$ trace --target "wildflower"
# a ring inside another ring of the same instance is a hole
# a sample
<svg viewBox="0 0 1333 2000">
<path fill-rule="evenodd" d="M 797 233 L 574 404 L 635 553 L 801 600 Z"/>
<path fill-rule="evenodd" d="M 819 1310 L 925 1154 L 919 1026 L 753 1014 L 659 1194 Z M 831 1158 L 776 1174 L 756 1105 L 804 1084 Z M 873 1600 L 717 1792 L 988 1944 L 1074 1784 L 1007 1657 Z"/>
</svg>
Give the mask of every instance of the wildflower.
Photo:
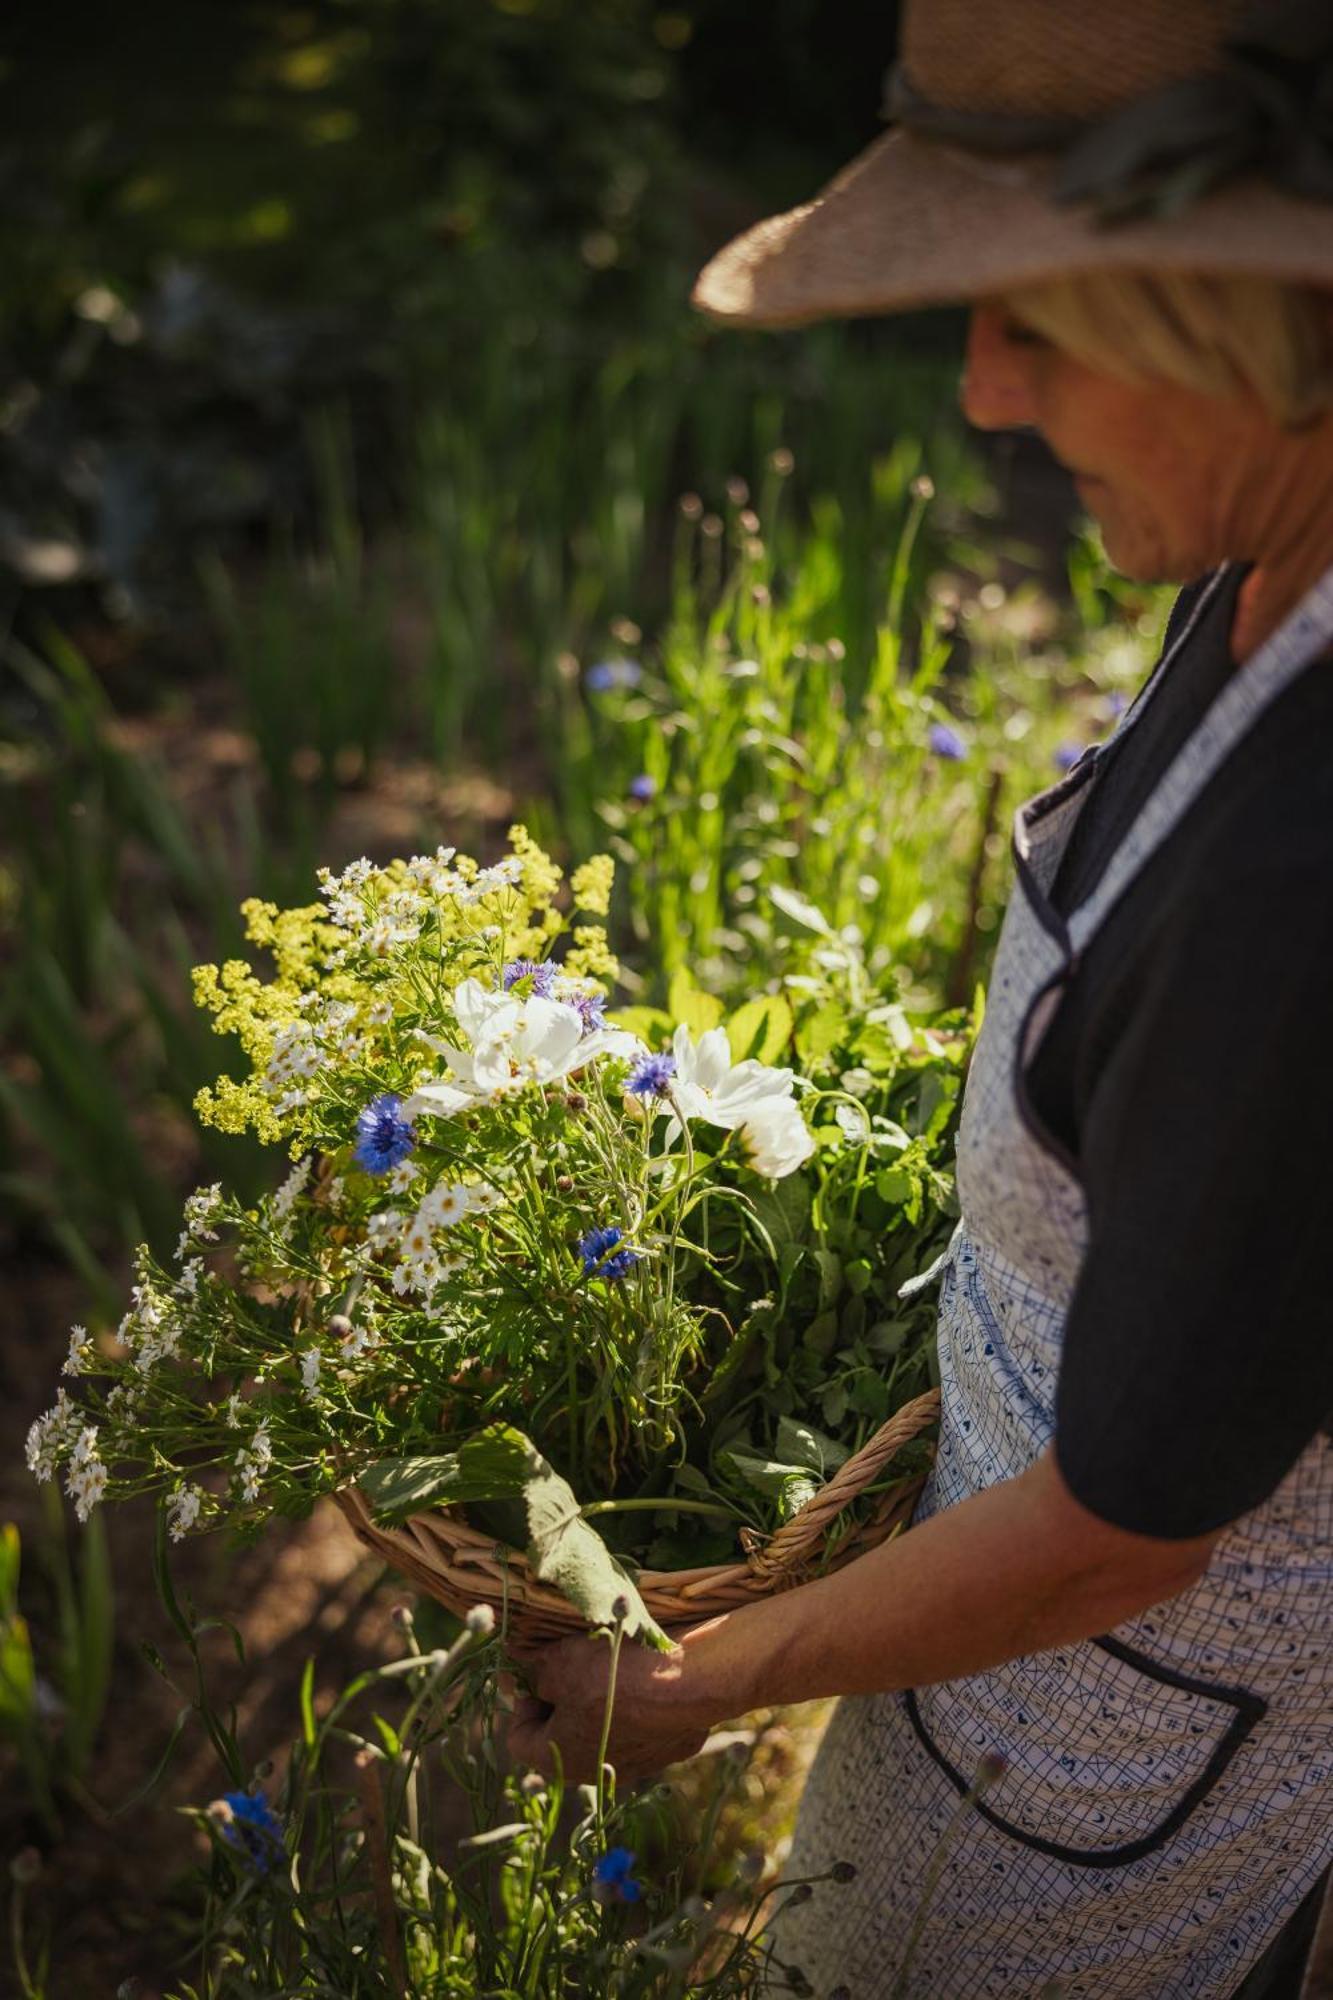
<svg viewBox="0 0 1333 2000">
<path fill-rule="evenodd" d="M 88 1341 L 86 1326 L 75 1324 L 70 1328 L 69 1347 L 67 1357 L 62 1367 L 62 1373 L 76 1376 L 82 1373 Z"/>
<path fill-rule="evenodd" d="M 593 856 L 574 870 L 570 880 L 570 888 L 576 908 L 589 914 L 605 916 L 609 911 L 615 873 L 614 859 L 606 853 Z"/>
<path fill-rule="evenodd" d="M 647 803 L 655 796 L 658 788 L 657 781 L 649 774 L 641 773 L 631 779 L 628 786 L 628 796 L 637 803 Z"/>
<path fill-rule="evenodd" d="M 303 1391 L 308 1400 L 313 1402 L 318 1400 L 318 1388 L 322 1359 L 321 1352 L 317 1346 L 303 1351 L 299 1357 Z"/>
<path fill-rule="evenodd" d="M 670 1054 L 650 1054 L 639 1061 L 631 1071 L 626 1083 L 627 1092 L 642 1096 L 661 1096 L 667 1093 L 676 1070 L 676 1059 Z"/>
<path fill-rule="evenodd" d="M 593 1892 L 597 1901 L 605 1903 L 623 1902 L 630 1903 L 638 1901 L 641 1894 L 641 1884 L 631 1873 L 636 1853 L 622 1846 L 609 1848 L 598 1860 L 593 1867 Z"/>
<path fill-rule="evenodd" d="M 240 1428 L 242 1420 L 243 1402 L 239 1392 L 233 1392 L 229 1397 L 225 1407 L 224 1420 L 228 1428 Z"/>
<path fill-rule="evenodd" d="M 330 1321 L 330 1330 L 336 1333 L 340 1340 L 344 1356 L 351 1360 L 358 1360 L 374 1350 L 379 1345 L 379 1335 L 372 1329 L 351 1323 L 339 1315 Z"/>
<path fill-rule="evenodd" d="M 26 1460 L 28 1468 L 40 1484 L 52 1478 L 60 1454 L 69 1444 L 71 1431 L 81 1421 L 81 1412 L 62 1386 L 57 1391 L 57 1400 L 52 1409 L 35 1419 L 28 1431 L 26 1442 Z"/>
<path fill-rule="evenodd" d="M 205 1497 L 203 1490 L 196 1485 L 187 1485 L 177 1489 L 168 1505 L 167 1521 L 170 1537 L 173 1542 L 178 1542 L 196 1525 L 200 1517 Z"/>
<path fill-rule="evenodd" d="M 471 1210 L 478 1215 L 485 1215 L 493 1212 L 504 1205 L 506 1198 L 501 1190 L 487 1183 L 475 1183 L 466 1190 Z"/>
<path fill-rule="evenodd" d="M 1053 754 L 1053 762 L 1056 768 L 1062 772 L 1069 772 L 1080 762 L 1085 752 L 1085 747 L 1074 742 L 1065 742 L 1058 746 Z"/>
<path fill-rule="evenodd" d="M 815 1150 L 814 1142 L 794 1100 L 770 1098 L 754 1107 L 739 1125 L 738 1132 L 747 1163 L 755 1172 L 768 1178 L 783 1178 L 795 1171 L 809 1159 Z"/>
<path fill-rule="evenodd" d="M 566 1003 L 537 996 L 524 1000 L 483 988 L 474 978 L 461 982 L 453 995 L 456 1017 L 473 1046 L 468 1051 L 426 1034 L 422 1037 L 446 1058 L 452 1079 L 429 1082 L 419 1087 L 403 1106 L 407 1113 L 448 1116 L 532 1083 L 549 1084 L 604 1053 L 627 1056 L 642 1054 L 642 1043 L 624 1031 L 605 1029 L 587 1035 L 580 1012 Z"/>
<path fill-rule="evenodd" d="M 773 1068 L 750 1057 L 733 1065 L 726 1033 L 722 1028 L 708 1029 L 696 1044 L 688 1028 L 682 1024 L 676 1029 L 672 1044 L 675 1068 L 670 1106 L 660 1107 L 673 1113 L 666 1140 L 671 1144 L 680 1131 L 680 1120 L 699 1118 L 728 1130 L 740 1125 L 763 1102 L 791 1097 L 793 1071 Z"/>
<path fill-rule="evenodd" d="M 200 1279 L 204 1269 L 203 1258 L 196 1257 L 186 1261 L 182 1266 L 175 1288 L 178 1294 L 189 1299 L 197 1298 Z"/>
<path fill-rule="evenodd" d="M 405 1159 L 415 1143 L 415 1133 L 409 1120 L 402 1116 L 401 1100 L 393 1093 L 381 1093 L 360 1115 L 357 1122 L 357 1141 L 353 1155 L 358 1164 L 371 1173 L 383 1174 Z"/>
<path fill-rule="evenodd" d="M 424 1197 L 417 1212 L 416 1223 L 429 1229 L 434 1227 L 451 1228 L 462 1222 L 473 1206 L 473 1190 L 466 1185 L 440 1183 Z"/>
<path fill-rule="evenodd" d="M 210 1226 L 218 1217 L 222 1204 L 222 1183 L 215 1183 L 210 1186 L 200 1188 L 188 1197 L 184 1205 L 185 1230 L 181 1243 L 191 1238 L 201 1242 L 217 1241 L 217 1231 Z M 178 1245 L 178 1255 L 184 1254 Z"/>
<path fill-rule="evenodd" d="M 529 991 L 542 998 L 552 998 L 556 977 L 556 969 L 553 965 L 527 959 L 508 961 L 502 969 L 502 988 L 507 993 L 522 981 L 530 982 Z"/>
<path fill-rule="evenodd" d="M 967 754 L 966 746 L 957 732 L 947 724 L 936 722 L 931 725 L 928 732 L 928 746 L 934 755 L 946 761 L 963 761 Z"/>
<path fill-rule="evenodd" d="M 584 677 L 585 686 L 591 693 L 602 693 L 618 688 L 630 688 L 638 685 L 642 677 L 642 669 L 636 662 L 623 658 L 615 658 L 596 663 L 587 668 Z"/>
<path fill-rule="evenodd" d="M 557 989 L 556 997 L 573 1007 L 580 1017 L 584 1036 L 606 1028 L 605 1009 L 605 995 L 600 992 L 571 987 Z"/>
<path fill-rule="evenodd" d="M 240 1477 L 242 1497 L 245 1502 L 252 1504 L 258 1499 L 262 1475 L 272 1463 L 272 1445 L 267 1425 L 262 1423 L 257 1427 L 249 1448 L 242 1448 L 235 1458 L 235 1468 Z"/>
<path fill-rule="evenodd" d="M 396 1193 L 406 1192 L 416 1177 L 418 1170 L 417 1163 L 410 1159 L 404 1159 L 388 1173 L 386 1184 L 390 1191 Z"/>
<path fill-rule="evenodd" d="M 272 1201 L 272 1217 L 280 1226 L 286 1223 L 307 1183 L 311 1162 L 310 1156 L 306 1156 L 297 1162 L 274 1195 Z"/>
<path fill-rule="evenodd" d="M 366 1223 L 366 1243 L 368 1250 L 377 1251 L 397 1240 L 403 1223 L 402 1211 L 390 1209 L 370 1215 Z"/>
<path fill-rule="evenodd" d="M 840 1079 L 841 1087 L 855 1097 L 864 1098 L 873 1092 L 876 1080 L 872 1072 L 861 1066 L 853 1066 L 842 1073 Z"/>
<path fill-rule="evenodd" d="M 230 1791 L 209 1806 L 209 1814 L 226 1842 L 240 1851 L 257 1874 L 267 1874 L 283 1851 L 282 1825 L 270 1807 L 262 1789 L 256 1787 L 250 1792 Z"/>
<path fill-rule="evenodd" d="M 590 1277 L 595 1275 L 609 1280 L 621 1280 L 627 1275 L 633 1264 L 639 1260 L 639 1253 L 629 1248 L 617 1250 L 616 1246 L 623 1241 L 623 1231 L 613 1226 L 591 1231 L 578 1240 L 578 1250 L 582 1260 L 584 1275 Z"/>
<path fill-rule="evenodd" d="M 86 1426 L 80 1433 L 75 1445 L 66 1477 L 66 1491 L 75 1504 L 77 1518 L 85 1524 L 104 1493 L 108 1482 L 107 1468 L 98 1455 L 97 1448 L 98 1433 L 96 1426 Z"/>
</svg>

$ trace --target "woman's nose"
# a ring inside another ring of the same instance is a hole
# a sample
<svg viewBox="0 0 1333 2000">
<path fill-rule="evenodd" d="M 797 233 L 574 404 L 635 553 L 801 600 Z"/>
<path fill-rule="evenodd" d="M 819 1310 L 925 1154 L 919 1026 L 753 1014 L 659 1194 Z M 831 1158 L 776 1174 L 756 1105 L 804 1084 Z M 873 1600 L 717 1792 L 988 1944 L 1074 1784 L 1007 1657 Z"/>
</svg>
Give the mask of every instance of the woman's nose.
<svg viewBox="0 0 1333 2000">
<path fill-rule="evenodd" d="M 963 376 L 960 388 L 960 404 L 967 420 L 980 429 L 1007 429 L 1036 423 L 1032 386 L 1032 351 L 1009 338 L 1007 316 L 998 306 L 978 305 L 971 312 Z"/>
</svg>

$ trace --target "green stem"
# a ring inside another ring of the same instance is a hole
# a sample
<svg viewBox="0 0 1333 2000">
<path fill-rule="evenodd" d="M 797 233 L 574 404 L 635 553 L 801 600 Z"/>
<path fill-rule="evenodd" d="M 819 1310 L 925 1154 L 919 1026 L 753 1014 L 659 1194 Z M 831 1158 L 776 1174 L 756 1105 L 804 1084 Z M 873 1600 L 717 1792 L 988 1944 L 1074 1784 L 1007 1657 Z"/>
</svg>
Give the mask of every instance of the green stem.
<svg viewBox="0 0 1333 2000">
<path fill-rule="evenodd" d="M 640 1497 L 590 1503 L 582 1507 L 581 1512 L 585 1518 L 604 1513 L 632 1511 L 686 1511 L 733 1521 L 741 1518 L 734 1510 L 720 1503 L 669 1497 Z"/>
</svg>

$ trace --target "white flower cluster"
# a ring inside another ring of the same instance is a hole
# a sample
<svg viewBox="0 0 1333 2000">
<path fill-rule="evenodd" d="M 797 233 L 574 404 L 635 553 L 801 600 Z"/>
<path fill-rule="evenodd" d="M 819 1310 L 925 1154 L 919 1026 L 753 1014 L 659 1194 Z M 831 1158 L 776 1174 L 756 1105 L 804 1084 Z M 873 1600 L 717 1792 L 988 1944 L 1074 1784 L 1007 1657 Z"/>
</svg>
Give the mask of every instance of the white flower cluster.
<svg viewBox="0 0 1333 2000">
<path fill-rule="evenodd" d="M 53 1476 L 59 1456 L 67 1447 L 82 1421 L 82 1412 L 62 1386 L 57 1391 L 56 1405 L 31 1423 L 26 1440 L 26 1462 L 29 1470 L 39 1482 L 45 1482 Z"/>
<path fill-rule="evenodd" d="M 255 1432 L 249 1446 L 241 1449 L 234 1462 L 239 1479 L 242 1499 L 248 1504 L 258 1500 L 262 1475 L 271 1466 L 273 1454 L 271 1438 L 266 1423 L 261 1422 Z"/>
<path fill-rule="evenodd" d="M 170 1537 L 173 1542 L 179 1542 L 198 1523 L 207 1497 L 201 1487 L 187 1484 L 177 1489 L 169 1503 L 167 1513 L 167 1524 Z"/>
<path fill-rule="evenodd" d="M 272 1217 L 280 1232 L 284 1233 L 297 1201 L 305 1190 L 308 1182 L 312 1162 L 310 1156 L 304 1156 L 291 1170 L 272 1198 Z"/>
<path fill-rule="evenodd" d="M 82 1373 L 88 1345 L 88 1336 L 86 1327 L 80 1324 L 74 1324 L 70 1330 L 68 1354 L 60 1372 L 76 1377 Z"/>
<path fill-rule="evenodd" d="M 105 1491 L 108 1481 L 107 1469 L 98 1454 L 98 1432 L 96 1426 L 88 1425 L 80 1429 L 71 1454 L 66 1476 L 66 1491 L 75 1504 L 76 1514 L 80 1522 L 86 1523 Z"/>
<path fill-rule="evenodd" d="M 319 1402 L 319 1383 L 322 1361 L 321 1351 L 317 1346 L 303 1351 L 299 1357 L 303 1393 L 310 1402 L 315 1403 Z"/>
<path fill-rule="evenodd" d="M 391 1277 L 394 1288 L 400 1297 L 410 1292 L 427 1297 L 438 1283 L 464 1267 L 467 1259 L 455 1251 L 442 1251 L 436 1242 L 435 1231 L 452 1230 L 469 1217 L 492 1213 L 506 1199 L 498 1189 L 485 1183 L 440 1183 L 428 1192 L 398 1238 L 399 1261 Z M 370 1220 L 372 1224 L 402 1223 L 399 1212 L 391 1211 Z M 380 1240 L 393 1241 L 393 1234 L 381 1228 Z"/>
<path fill-rule="evenodd" d="M 129 1348 L 136 1369 L 146 1374 L 161 1360 L 174 1358 L 178 1354 L 183 1330 L 170 1301 L 159 1296 L 143 1275 L 131 1289 L 132 1307 L 119 1323 L 118 1336 Z"/>
<path fill-rule="evenodd" d="M 183 1260 L 194 1245 L 218 1241 L 217 1230 L 211 1226 L 219 1217 L 223 1201 L 221 1182 L 198 1189 L 187 1198 L 184 1207 L 184 1227 L 177 1244 L 176 1257 Z"/>
</svg>

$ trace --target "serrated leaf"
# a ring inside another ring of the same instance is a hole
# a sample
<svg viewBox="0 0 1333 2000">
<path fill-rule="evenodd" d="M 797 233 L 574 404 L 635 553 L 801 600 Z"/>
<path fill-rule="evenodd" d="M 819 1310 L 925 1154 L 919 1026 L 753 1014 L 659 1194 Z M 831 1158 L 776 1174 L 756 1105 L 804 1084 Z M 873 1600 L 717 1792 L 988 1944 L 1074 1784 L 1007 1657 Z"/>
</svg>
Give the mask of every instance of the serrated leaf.
<svg viewBox="0 0 1333 2000">
<path fill-rule="evenodd" d="M 688 971 L 681 967 L 671 979 L 668 997 L 668 1012 L 673 1023 L 685 1025 L 696 1039 L 721 1023 L 724 1011 L 722 1002 L 713 996 L 701 992 L 693 985 Z"/>
<path fill-rule="evenodd" d="M 749 1057 L 772 1065 L 789 1045 L 793 1026 L 793 1015 L 788 1002 L 780 995 L 759 997 L 744 1004 L 727 1022 L 727 1031 L 733 1062 L 739 1062 Z"/>
</svg>

